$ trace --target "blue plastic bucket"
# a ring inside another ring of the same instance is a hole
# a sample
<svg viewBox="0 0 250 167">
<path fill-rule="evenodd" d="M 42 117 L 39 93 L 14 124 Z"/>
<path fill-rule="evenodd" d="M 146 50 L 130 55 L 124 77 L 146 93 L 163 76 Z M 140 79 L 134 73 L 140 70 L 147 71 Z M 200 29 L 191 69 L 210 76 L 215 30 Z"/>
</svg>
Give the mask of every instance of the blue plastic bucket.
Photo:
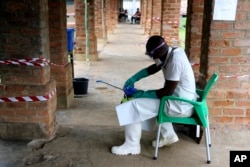
<svg viewBox="0 0 250 167">
<path fill-rule="evenodd" d="M 72 52 L 74 47 L 74 31 L 76 31 L 72 28 L 67 28 L 67 42 L 68 52 Z"/>
</svg>

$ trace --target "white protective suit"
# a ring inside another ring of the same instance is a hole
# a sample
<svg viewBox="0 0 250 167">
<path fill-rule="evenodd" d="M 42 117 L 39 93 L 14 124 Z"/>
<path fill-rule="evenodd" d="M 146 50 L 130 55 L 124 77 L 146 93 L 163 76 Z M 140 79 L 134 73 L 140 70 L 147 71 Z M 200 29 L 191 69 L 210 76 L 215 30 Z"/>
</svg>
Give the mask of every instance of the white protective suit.
<svg viewBox="0 0 250 167">
<path fill-rule="evenodd" d="M 169 47 L 169 51 L 165 61 L 162 66 L 163 75 L 166 80 L 178 81 L 177 87 L 174 91 L 173 95 L 190 99 L 190 100 L 194 100 L 197 98 L 195 82 L 194 74 L 190 63 L 183 49 L 181 48 L 177 48 L 173 51 L 173 55 L 170 55 L 171 51 L 174 48 Z M 154 129 L 156 122 L 156 118 L 158 114 L 159 105 L 160 103 L 160 99 L 144 98 L 137 98 L 121 104 L 116 106 L 116 110 L 120 126 L 122 126 L 142 122 L 142 130 L 150 130 Z M 166 105 L 165 110 L 166 114 L 175 116 L 184 117 L 188 117 L 192 115 L 193 109 L 191 105 L 183 102 L 173 101 L 166 101 Z M 171 123 L 165 123 L 165 126 L 163 123 L 162 130 L 163 136 L 171 135 L 174 131 Z"/>
</svg>

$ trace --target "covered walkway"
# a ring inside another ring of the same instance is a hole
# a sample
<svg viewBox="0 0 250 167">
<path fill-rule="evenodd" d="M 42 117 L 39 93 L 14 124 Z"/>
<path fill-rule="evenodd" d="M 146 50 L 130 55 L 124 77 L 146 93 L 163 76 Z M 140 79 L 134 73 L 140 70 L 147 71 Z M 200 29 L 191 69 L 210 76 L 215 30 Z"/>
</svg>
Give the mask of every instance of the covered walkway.
<svg viewBox="0 0 250 167">
<path fill-rule="evenodd" d="M 130 76 L 140 69 L 153 63 L 148 57 L 144 55 L 145 49 L 145 43 L 148 37 L 144 35 L 140 25 L 119 24 L 113 34 L 109 34 L 108 39 L 108 43 L 104 48 L 102 42 L 98 46 L 100 60 L 87 65 L 86 62 L 78 61 L 74 61 L 74 66 L 75 78 L 89 78 L 88 94 L 84 96 L 74 98 L 74 102 L 70 109 L 63 109 L 57 110 L 57 118 L 58 128 L 56 138 L 49 142 L 47 142 L 39 148 L 32 151 L 30 147 L 27 147 L 27 142 L 13 142 L 0 140 L 0 167 L 22 166 L 23 162 L 33 164 L 29 166 L 53 167 L 75 166 L 84 167 L 153 167 L 151 166 L 161 167 L 165 166 L 172 167 L 186 166 L 193 167 L 223 167 L 229 166 L 229 150 L 250 150 L 250 134 L 242 132 L 222 132 L 218 130 L 212 130 L 211 164 L 207 166 L 204 142 L 203 139 L 199 145 L 182 133 L 179 133 L 180 141 L 172 146 L 159 149 L 159 157 L 157 161 L 152 160 L 154 152 L 151 142 L 156 137 L 156 131 L 150 132 L 143 132 L 141 142 L 142 150 L 141 155 L 133 156 L 117 156 L 110 153 L 110 150 L 113 145 L 119 145 L 123 143 L 124 136 L 123 127 L 119 127 L 115 112 L 115 105 L 119 104 L 123 95 L 123 91 L 95 81 L 100 80 L 104 81 L 119 87 L 122 87 L 125 80 Z M 135 88 L 142 89 L 150 89 L 157 88 L 162 86 L 163 80 L 161 73 L 138 82 Z"/>
</svg>

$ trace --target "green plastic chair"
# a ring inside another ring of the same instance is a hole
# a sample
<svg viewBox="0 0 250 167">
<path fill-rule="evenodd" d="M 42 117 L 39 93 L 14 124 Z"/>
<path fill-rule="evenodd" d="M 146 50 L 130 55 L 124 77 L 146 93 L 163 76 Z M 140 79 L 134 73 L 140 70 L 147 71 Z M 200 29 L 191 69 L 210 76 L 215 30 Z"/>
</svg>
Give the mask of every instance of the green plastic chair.
<svg viewBox="0 0 250 167">
<path fill-rule="evenodd" d="M 203 126 L 205 130 L 206 141 L 206 145 L 207 163 L 210 164 L 211 162 L 210 154 L 210 150 L 209 148 L 211 145 L 210 135 L 209 124 L 208 115 L 209 113 L 207 104 L 206 100 L 209 92 L 218 79 L 218 74 L 214 73 L 209 80 L 206 85 L 204 89 L 204 90 L 197 89 L 196 91 L 200 98 L 196 100 L 198 101 L 194 101 L 174 96 L 165 96 L 161 99 L 157 120 L 159 125 L 158 128 L 157 137 L 157 141 L 155 149 L 155 154 L 153 158 L 155 160 L 157 159 L 158 153 L 158 148 L 159 144 L 161 127 L 162 123 L 167 122 L 196 125 L 199 126 Z M 165 101 L 167 100 L 176 100 L 186 102 L 192 104 L 194 108 L 194 114 L 190 117 L 174 117 L 166 115 L 164 111 L 165 105 Z"/>
</svg>

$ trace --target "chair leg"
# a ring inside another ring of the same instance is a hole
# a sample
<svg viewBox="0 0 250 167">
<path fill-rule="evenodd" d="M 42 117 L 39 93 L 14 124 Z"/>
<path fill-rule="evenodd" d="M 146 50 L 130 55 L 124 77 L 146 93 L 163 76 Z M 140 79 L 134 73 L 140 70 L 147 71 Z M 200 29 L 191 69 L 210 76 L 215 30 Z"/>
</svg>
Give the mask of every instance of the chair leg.
<svg viewBox="0 0 250 167">
<path fill-rule="evenodd" d="M 197 125 L 196 128 L 196 138 L 199 138 L 200 136 L 200 125 Z"/>
<path fill-rule="evenodd" d="M 206 143 L 205 141 L 206 145 L 206 149 L 207 159 L 207 164 L 210 164 L 211 162 L 210 152 L 209 141 L 209 136 L 210 136 L 208 127 L 206 128 L 205 129 Z"/>
<path fill-rule="evenodd" d="M 208 136 L 208 142 L 210 148 L 211 146 L 211 139 L 210 132 L 209 119 L 207 114 L 207 122 Z"/>
<path fill-rule="evenodd" d="M 155 160 L 157 160 L 158 154 L 158 149 L 160 137 L 161 125 L 160 123 L 158 127 L 157 137 L 156 142 L 157 140 L 155 150 L 155 154 L 153 158 Z"/>
</svg>

